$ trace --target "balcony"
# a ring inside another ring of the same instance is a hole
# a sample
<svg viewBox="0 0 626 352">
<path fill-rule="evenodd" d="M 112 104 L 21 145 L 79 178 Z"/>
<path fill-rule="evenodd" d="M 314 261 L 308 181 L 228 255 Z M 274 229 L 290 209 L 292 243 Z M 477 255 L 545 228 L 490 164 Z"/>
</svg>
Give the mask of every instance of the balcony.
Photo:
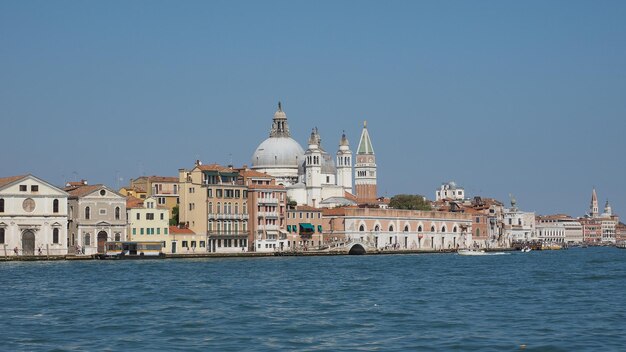
<svg viewBox="0 0 626 352">
<path fill-rule="evenodd" d="M 250 215 L 246 214 L 228 214 L 208 213 L 208 217 L 209 219 L 220 220 L 248 220 Z"/>
<path fill-rule="evenodd" d="M 257 200 L 258 204 L 278 204 L 279 202 L 279 200 L 275 198 L 258 198 Z"/>
<path fill-rule="evenodd" d="M 273 231 L 277 231 L 279 230 L 279 226 L 277 225 L 258 225 L 258 230 Z"/>
<path fill-rule="evenodd" d="M 278 217 L 278 213 L 276 212 L 258 212 L 258 217 L 260 218 L 264 218 L 277 219 Z"/>
</svg>

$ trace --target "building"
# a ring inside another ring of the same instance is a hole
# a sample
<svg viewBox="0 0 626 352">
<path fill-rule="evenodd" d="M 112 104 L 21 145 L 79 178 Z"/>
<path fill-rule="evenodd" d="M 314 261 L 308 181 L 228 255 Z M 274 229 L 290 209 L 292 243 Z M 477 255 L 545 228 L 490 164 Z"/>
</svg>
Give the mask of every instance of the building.
<svg viewBox="0 0 626 352">
<path fill-rule="evenodd" d="M 45 181 L 29 174 L 25 175 L 0 178 L 0 248 L 3 256 L 26 255 L 66 255 L 68 246 L 67 227 L 68 220 L 67 207 L 67 193 Z"/>
<path fill-rule="evenodd" d="M 106 241 L 123 241 L 127 240 L 126 198 L 102 184 L 90 185 L 84 181 L 82 185 L 67 185 L 65 191 L 69 194 L 68 201 L 68 233 L 70 240 L 68 251 L 72 253 L 90 254 L 104 253 Z"/>
<path fill-rule="evenodd" d="M 608 200 L 606 202 L 603 214 L 599 214 L 599 210 L 597 196 L 595 188 L 592 191 L 592 196 L 589 209 L 591 210 L 586 217 L 595 220 L 595 222 L 589 221 L 585 221 L 589 227 L 595 228 L 595 223 L 599 223 L 601 232 L 600 241 L 607 243 L 616 243 L 616 229 L 619 222 L 619 216 L 613 214 L 611 207 Z M 591 231 L 590 235 L 595 235 Z"/>
<path fill-rule="evenodd" d="M 589 217 L 583 217 L 578 219 L 578 222 L 582 225 L 583 238 L 583 242 L 589 244 L 593 244 L 601 242 L 602 236 L 602 228 L 600 220 Z"/>
<path fill-rule="evenodd" d="M 305 206 L 296 206 L 287 210 L 287 249 L 298 250 L 319 249 L 323 248 L 325 242 L 324 235 L 324 231 L 327 225 L 327 220 L 322 217 L 322 209 Z"/>
<path fill-rule="evenodd" d="M 456 200 L 461 200 L 465 199 L 465 193 L 463 188 L 459 186 L 453 181 L 446 183 L 442 183 L 440 189 L 436 191 L 435 198 L 437 202 L 443 199 Z"/>
<path fill-rule="evenodd" d="M 287 237 L 286 224 L 287 198 L 287 191 L 284 186 L 276 184 L 276 179 L 266 173 L 262 173 L 254 170 L 244 168 L 239 171 L 241 181 L 247 188 L 248 201 L 250 217 L 250 235 L 249 240 L 251 250 L 261 252 L 268 251 L 285 250 L 289 245 Z"/>
<path fill-rule="evenodd" d="M 135 179 L 131 179 L 129 187 L 124 187 L 120 189 L 120 194 L 127 196 L 131 196 L 142 199 L 149 197 L 154 197 L 156 200 L 158 205 L 166 207 L 169 211 L 170 216 L 174 213 L 174 209 L 179 203 L 179 177 L 155 176 L 143 176 Z"/>
<path fill-rule="evenodd" d="M 555 214 L 557 215 L 536 216 L 536 231 L 538 239 L 543 242 L 562 244 L 575 244 L 583 242 L 583 227 L 581 223 L 575 219 L 565 214 Z"/>
<path fill-rule="evenodd" d="M 206 234 L 196 234 L 191 229 L 177 226 L 170 226 L 169 230 L 171 245 L 171 249 L 169 253 L 176 254 L 184 254 L 207 253 L 207 238 Z"/>
<path fill-rule="evenodd" d="M 204 165 L 198 161 L 192 170 L 179 169 L 179 194 L 180 198 L 179 217 L 180 227 L 189 229 L 196 235 L 205 235 L 206 248 L 200 247 L 196 250 L 202 250 L 210 252 L 236 252 L 247 251 L 249 247 L 249 218 L 248 189 L 238 171 L 230 167 L 224 167 L 216 164 Z"/>
<path fill-rule="evenodd" d="M 288 197 L 299 205 L 308 205 L 314 207 L 318 207 L 331 197 L 333 205 L 344 202 L 340 198 L 350 198 L 353 194 L 353 176 L 355 186 L 357 190 L 356 195 L 361 199 L 368 202 L 376 202 L 376 170 L 375 157 L 368 131 L 364 125 L 357 155 L 357 163 L 353 168 L 359 170 L 353 175 L 352 153 L 345 132 L 341 137 L 335 159 L 323 148 L 320 134 L 317 128 L 313 128 L 306 151 L 292 138 L 286 115 L 279 102 L 278 109 L 274 115 L 269 137 L 258 146 L 252 156 L 252 164 L 251 169 L 271 175 L 276 179 L 276 184 L 286 187 Z"/>
<path fill-rule="evenodd" d="M 141 199 L 133 197 L 127 197 L 126 202 L 126 208 L 128 223 L 128 227 L 127 232 L 129 241 L 157 241 L 163 243 L 163 253 L 169 253 L 173 250 L 169 234 L 169 210 L 163 205 L 158 205 L 157 199 L 153 197 L 149 197 L 145 199 Z"/>
<path fill-rule="evenodd" d="M 420 250 L 446 250 L 474 246 L 472 235 L 472 228 L 473 220 L 470 214 L 433 211 L 424 211 L 374 208 L 344 207 L 345 208 L 323 209 L 323 216 L 326 220 L 324 235 L 328 245 L 338 242 L 359 243 L 365 250 L 369 249 Z"/>
<path fill-rule="evenodd" d="M 508 247 L 514 242 L 521 242 L 538 241 L 535 230 L 535 212 L 525 212 L 518 209 L 516 205 L 516 200 L 512 196 L 511 201 L 511 208 L 505 209 L 503 215 L 504 220 L 503 227 L 503 232 L 504 242 Z"/>
</svg>

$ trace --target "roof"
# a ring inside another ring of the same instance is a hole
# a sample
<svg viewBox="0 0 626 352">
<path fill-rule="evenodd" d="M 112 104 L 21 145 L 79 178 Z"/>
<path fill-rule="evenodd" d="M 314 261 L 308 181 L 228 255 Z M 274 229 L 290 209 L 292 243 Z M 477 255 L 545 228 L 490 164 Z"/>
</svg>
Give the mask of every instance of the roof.
<svg viewBox="0 0 626 352">
<path fill-rule="evenodd" d="M 172 234 L 195 234 L 191 229 L 185 228 L 181 228 L 177 226 L 169 226 L 169 233 Z"/>
<path fill-rule="evenodd" d="M 321 211 L 324 209 L 312 207 L 307 205 L 299 205 L 292 209 L 288 209 L 288 211 Z"/>
<path fill-rule="evenodd" d="M 329 197 L 320 202 L 320 204 L 338 204 L 341 206 L 355 205 L 357 204 L 355 201 L 348 199 L 344 197 Z"/>
<path fill-rule="evenodd" d="M 126 199 L 126 205 L 127 209 L 132 208 L 142 208 L 143 206 L 144 200 L 132 196 L 128 196 Z"/>
<path fill-rule="evenodd" d="M 27 177 L 29 175 L 20 175 L 16 176 L 12 176 L 1 178 L 0 179 L 0 187 L 1 187 L 14 182 L 23 178 Z"/>
<path fill-rule="evenodd" d="M 357 150 L 357 154 L 374 154 L 374 150 L 371 141 L 367 128 L 366 122 L 364 122 L 364 126 L 362 132 Z"/>
<path fill-rule="evenodd" d="M 279 185 L 267 185 L 255 184 L 251 184 L 247 186 L 250 189 L 270 189 L 281 190 L 285 190 L 285 186 Z"/>
<path fill-rule="evenodd" d="M 227 172 L 231 173 L 232 172 L 236 172 L 238 171 L 231 168 L 225 167 L 221 165 L 217 164 L 208 164 L 206 165 L 196 165 L 196 169 L 197 168 L 202 171 L 210 171 Z"/>
<path fill-rule="evenodd" d="M 78 186 L 66 187 L 64 190 L 72 197 L 81 197 L 93 192 L 101 188 L 105 187 L 105 186 L 101 184 L 98 184 L 94 185 L 86 185 Z"/>
<path fill-rule="evenodd" d="M 255 170 L 245 169 L 234 169 L 239 172 L 241 176 L 248 178 L 273 178 L 272 176 L 264 172 L 260 172 Z"/>
</svg>

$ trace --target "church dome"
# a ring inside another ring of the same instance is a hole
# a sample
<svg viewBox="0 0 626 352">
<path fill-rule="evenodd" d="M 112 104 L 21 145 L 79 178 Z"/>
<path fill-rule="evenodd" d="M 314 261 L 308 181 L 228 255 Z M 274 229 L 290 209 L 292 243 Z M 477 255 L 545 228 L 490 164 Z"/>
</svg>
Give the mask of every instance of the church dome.
<svg viewBox="0 0 626 352">
<path fill-rule="evenodd" d="M 297 176 L 297 169 L 304 159 L 304 151 L 300 145 L 292 138 L 290 133 L 286 115 L 282 108 L 281 102 L 278 102 L 278 109 L 274 114 L 272 126 L 269 137 L 260 144 L 254 152 L 251 160 L 253 169 L 281 169 L 282 171 L 271 172 L 270 170 L 264 170 L 274 176 L 279 177 L 286 176 L 290 177 Z M 280 173 L 286 173 L 284 176 Z"/>
<path fill-rule="evenodd" d="M 252 158 L 252 164 L 253 168 L 293 168 L 297 169 L 303 159 L 304 151 L 300 145 L 295 140 L 290 137 L 270 137 L 261 143 L 254 152 Z"/>
</svg>

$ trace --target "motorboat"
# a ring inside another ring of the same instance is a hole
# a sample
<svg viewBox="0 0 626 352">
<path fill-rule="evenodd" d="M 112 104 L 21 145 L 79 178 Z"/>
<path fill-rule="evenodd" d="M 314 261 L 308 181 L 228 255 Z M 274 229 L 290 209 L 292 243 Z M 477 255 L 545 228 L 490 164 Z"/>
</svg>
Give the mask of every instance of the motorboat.
<svg viewBox="0 0 626 352">
<path fill-rule="evenodd" d="M 458 255 L 470 256 L 474 256 L 495 255 L 502 255 L 509 254 L 511 253 L 499 252 L 488 252 L 484 250 L 466 249 L 461 249 L 457 250 Z"/>
<path fill-rule="evenodd" d="M 529 247 L 525 247 L 521 249 L 521 253 L 522 252 L 526 253 L 531 251 L 533 250 Z"/>
</svg>

